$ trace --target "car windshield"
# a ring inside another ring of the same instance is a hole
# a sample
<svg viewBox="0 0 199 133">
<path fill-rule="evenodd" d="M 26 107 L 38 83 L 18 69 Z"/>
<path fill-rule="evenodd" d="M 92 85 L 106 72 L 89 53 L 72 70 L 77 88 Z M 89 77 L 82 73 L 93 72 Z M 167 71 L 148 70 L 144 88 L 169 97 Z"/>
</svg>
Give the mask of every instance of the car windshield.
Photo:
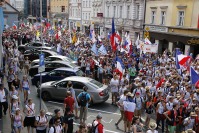
<svg viewBox="0 0 199 133">
<path fill-rule="evenodd" d="M 77 74 L 77 76 L 83 76 L 84 73 L 82 73 L 84 72 L 80 70 L 76 72 Z"/>
<path fill-rule="evenodd" d="M 72 62 L 73 60 L 69 58 L 63 58 L 64 61 L 67 61 Z"/>
<path fill-rule="evenodd" d="M 69 65 L 73 68 L 77 67 L 75 64 L 71 63 Z"/>
<path fill-rule="evenodd" d="M 95 80 L 91 80 L 90 83 L 91 83 L 98 87 L 99 88 L 100 88 L 104 85 L 103 84 Z"/>
</svg>

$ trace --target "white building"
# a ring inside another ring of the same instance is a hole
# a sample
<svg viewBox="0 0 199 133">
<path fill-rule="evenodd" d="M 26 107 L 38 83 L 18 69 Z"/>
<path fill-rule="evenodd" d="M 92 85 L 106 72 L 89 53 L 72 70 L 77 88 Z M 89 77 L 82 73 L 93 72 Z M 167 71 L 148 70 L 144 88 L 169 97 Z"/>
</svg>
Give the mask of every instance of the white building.
<svg viewBox="0 0 199 133">
<path fill-rule="evenodd" d="M 141 38 L 143 33 L 143 29 L 144 11 L 144 0 L 104 0 L 105 2 L 105 32 L 107 33 L 111 31 L 112 18 L 114 17 L 116 28 L 116 29 L 120 34 L 120 35 L 124 36 L 126 32 L 129 33 L 130 37 L 134 43 L 136 39 L 139 34 Z"/>
<path fill-rule="evenodd" d="M 92 22 L 94 25 L 95 32 L 96 34 L 100 34 L 101 35 L 104 30 L 104 23 L 105 25 L 104 20 L 105 8 L 104 6 L 105 0 L 92 0 Z"/>
<path fill-rule="evenodd" d="M 71 30 L 76 29 L 74 30 L 80 31 L 82 30 L 82 26 L 81 22 L 82 18 L 82 7 L 81 3 L 82 5 L 82 0 L 70 0 L 69 3 L 69 29 Z"/>
<path fill-rule="evenodd" d="M 92 13 L 91 15 L 92 11 L 92 7 L 91 9 L 92 5 L 92 0 L 82 0 L 82 31 L 88 35 L 89 35 L 90 27 L 89 27 L 91 24 L 92 23 L 91 19 L 92 15 L 91 17 Z"/>
<path fill-rule="evenodd" d="M 24 9 L 24 0 L 10 0 L 10 5 L 11 5 L 19 11 L 23 11 Z"/>
</svg>

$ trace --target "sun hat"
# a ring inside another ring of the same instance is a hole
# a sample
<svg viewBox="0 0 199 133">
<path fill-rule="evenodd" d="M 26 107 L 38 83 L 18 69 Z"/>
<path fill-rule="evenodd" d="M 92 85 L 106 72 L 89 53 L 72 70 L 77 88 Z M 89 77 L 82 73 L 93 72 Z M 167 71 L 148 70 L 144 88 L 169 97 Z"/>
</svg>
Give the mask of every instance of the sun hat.
<svg viewBox="0 0 199 133">
<path fill-rule="evenodd" d="M 15 95 L 13 95 L 12 98 L 13 99 L 17 100 L 19 98 Z"/>
<path fill-rule="evenodd" d="M 14 110 L 19 111 L 20 111 L 20 108 L 17 108 Z"/>
<path fill-rule="evenodd" d="M 152 122 L 151 122 L 149 126 L 149 129 L 153 129 L 152 130 L 156 129 L 157 125 L 156 123 Z"/>
</svg>

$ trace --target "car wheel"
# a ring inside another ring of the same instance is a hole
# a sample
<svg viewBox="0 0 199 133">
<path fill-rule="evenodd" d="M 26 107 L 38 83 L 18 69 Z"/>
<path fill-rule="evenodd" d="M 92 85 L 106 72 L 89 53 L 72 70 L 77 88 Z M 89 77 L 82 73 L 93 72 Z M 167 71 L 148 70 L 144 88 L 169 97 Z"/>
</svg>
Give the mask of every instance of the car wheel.
<svg viewBox="0 0 199 133">
<path fill-rule="evenodd" d="M 40 81 L 37 81 L 36 86 L 38 88 L 40 88 L 41 84 L 40 86 Z"/>
<path fill-rule="evenodd" d="M 42 92 L 42 99 L 45 101 L 47 101 L 51 99 L 51 96 L 49 92 L 45 91 L 46 92 Z"/>
</svg>

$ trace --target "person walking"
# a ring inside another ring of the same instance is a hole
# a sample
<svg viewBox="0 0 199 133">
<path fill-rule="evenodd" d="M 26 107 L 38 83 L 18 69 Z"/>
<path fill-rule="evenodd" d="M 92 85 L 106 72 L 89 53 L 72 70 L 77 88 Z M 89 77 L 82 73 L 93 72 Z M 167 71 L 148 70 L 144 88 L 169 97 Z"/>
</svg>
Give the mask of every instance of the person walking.
<svg viewBox="0 0 199 133">
<path fill-rule="evenodd" d="M 74 107 L 75 101 L 73 97 L 72 96 L 70 91 L 67 91 L 66 95 L 68 96 L 64 99 L 64 115 L 66 114 L 66 110 L 65 110 L 68 106 L 69 107 L 71 112 L 74 113 Z"/>
<path fill-rule="evenodd" d="M 23 128 L 23 117 L 21 113 L 20 112 L 20 108 L 16 108 L 15 113 L 11 119 L 11 124 L 13 127 L 15 133 L 21 133 L 21 131 Z"/>
<path fill-rule="evenodd" d="M 2 117 L 2 114 L 3 112 L 5 116 L 8 108 L 8 100 L 7 102 L 8 94 L 9 94 L 7 89 L 3 87 L 5 86 L 2 84 L 0 84 L 0 121 Z"/>
<path fill-rule="evenodd" d="M 66 107 L 65 110 L 64 122 L 65 124 L 65 131 L 64 129 L 65 132 L 63 133 L 73 133 L 73 127 L 74 115 L 71 111 L 70 107 Z"/>
<path fill-rule="evenodd" d="M 23 79 L 21 83 L 21 86 L 23 90 L 24 94 L 24 102 L 25 104 L 28 98 L 28 94 L 30 93 L 30 86 L 29 81 L 26 75 L 25 76 L 24 74 Z"/>
<path fill-rule="evenodd" d="M 100 112 L 96 117 L 97 118 L 93 121 L 91 130 L 93 130 L 90 132 L 95 133 L 105 133 L 105 130 L 103 124 L 101 123 L 102 119 L 102 116 Z"/>
<path fill-rule="evenodd" d="M 84 125 L 87 118 L 88 103 L 91 102 L 91 97 L 89 93 L 87 93 L 88 88 L 85 86 L 83 88 L 83 92 L 80 93 L 77 98 L 80 106 L 80 124 L 82 124 L 83 123 Z"/>
<path fill-rule="evenodd" d="M 54 123 L 52 127 L 50 127 L 49 132 L 50 133 L 63 133 L 63 126 L 62 126 L 60 118 L 57 117 L 54 119 Z"/>
<path fill-rule="evenodd" d="M 48 118 L 45 113 L 45 110 L 40 110 L 40 115 L 36 117 L 35 124 L 36 129 L 36 133 L 46 133 L 48 124 Z"/>
<path fill-rule="evenodd" d="M 29 104 L 25 105 L 24 111 L 23 111 L 25 114 L 26 115 L 24 121 L 24 127 L 27 127 L 27 132 L 30 133 L 30 129 L 31 127 L 31 132 L 34 133 L 34 129 L 35 125 L 34 126 L 35 120 L 35 113 L 36 109 L 35 111 L 35 105 L 32 101 L 32 99 L 28 99 L 28 103 Z"/>
</svg>

